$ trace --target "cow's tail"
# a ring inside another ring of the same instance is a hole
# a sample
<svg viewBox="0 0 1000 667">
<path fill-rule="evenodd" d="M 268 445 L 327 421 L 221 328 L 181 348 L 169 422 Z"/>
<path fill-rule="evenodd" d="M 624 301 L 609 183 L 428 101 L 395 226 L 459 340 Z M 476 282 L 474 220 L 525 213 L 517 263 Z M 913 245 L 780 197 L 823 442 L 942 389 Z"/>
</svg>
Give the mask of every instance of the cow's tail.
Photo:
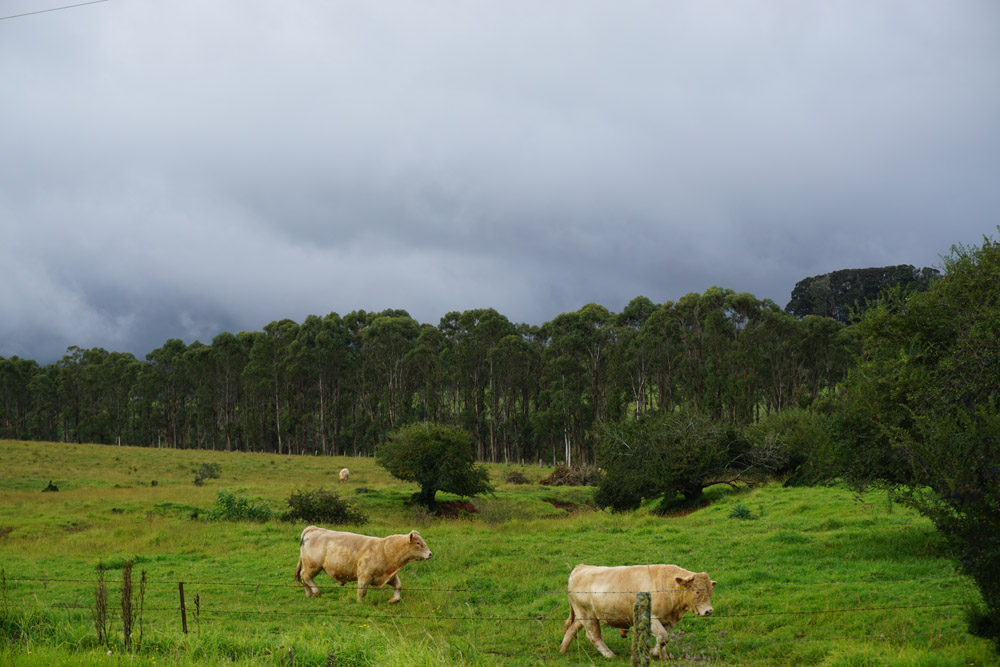
<svg viewBox="0 0 1000 667">
<path fill-rule="evenodd" d="M 570 604 L 570 610 L 568 619 L 564 622 L 564 631 L 568 630 L 575 621 L 575 613 L 574 608 L 572 604 Z"/>
<path fill-rule="evenodd" d="M 295 580 L 300 583 L 302 583 L 301 575 L 302 567 L 302 562 L 301 557 L 297 564 L 295 572 Z"/>
</svg>

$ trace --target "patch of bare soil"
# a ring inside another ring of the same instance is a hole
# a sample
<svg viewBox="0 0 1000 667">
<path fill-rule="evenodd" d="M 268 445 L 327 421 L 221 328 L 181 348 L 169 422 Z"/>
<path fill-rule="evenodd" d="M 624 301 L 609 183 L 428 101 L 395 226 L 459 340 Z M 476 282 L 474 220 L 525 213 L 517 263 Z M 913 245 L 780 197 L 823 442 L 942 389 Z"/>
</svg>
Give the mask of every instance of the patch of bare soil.
<svg viewBox="0 0 1000 667">
<path fill-rule="evenodd" d="M 589 504 L 589 503 L 582 506 L 578 504 L 570 502 L 562 501 L 552 498 L 543 498 L 542 500 L 551 504 L 556 508 L 565 510 L 572 513 L 586 509 L 594 509 L 594 506 Z"/>
<path fill-rule="evenodd" d="M 700 509 L 702 509 L 710 505 L 710 500 L 704 499 L 695 504 L 677 508 L 677 509 L 662 513 L 661 516 L 669 518 L 676 518 L 686 516 Z"/>
<path fill-rule="evenodd" d="M 456 518 L 466 514 L 478 514 L 478 511 L 472 503 L 467 501 L 448 501 L 438 503 L 437 511 L 437 515 L 446 518 Z"/>
</svg>

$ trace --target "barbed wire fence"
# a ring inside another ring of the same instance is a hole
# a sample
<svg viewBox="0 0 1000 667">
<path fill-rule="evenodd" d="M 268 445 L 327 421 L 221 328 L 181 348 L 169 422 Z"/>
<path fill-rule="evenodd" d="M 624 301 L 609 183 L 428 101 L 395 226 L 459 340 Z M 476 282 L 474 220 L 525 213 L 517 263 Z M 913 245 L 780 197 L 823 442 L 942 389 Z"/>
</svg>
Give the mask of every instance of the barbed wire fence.
<svg viewBox="0 0 1000 667">
<path fill-rule="evenodd" d="M 146 579 L 144 589 L 177 590 L 176 603 L 145 606 L 143 612 L 175 616 L 179 632 L 188 633 L 188 617 L 199 623 L 234 617 L 255 618 L 266 616 L 348 620 L 353 622 L 392 623 L 399 621 L 458 621 L 463 623 L 516 624 L 538 626 L 554 636 L 562 634 L 566 613 L 555 615 L 476 615 L 468 604 L 469 613 L 457 614 L 453 612 L 417 614 L 402 610 L 390 612 L 367 607 L 352 611 L 324 608 L 306 611 L 277 608 L 261 608 L 259 594 L 262 589 L 285 589 L 298 594 L 303 588 L 298 582 L 177 580 L 173 579 Z M 890 612 L 955 609 L 969 606 L 966 601 L 873 605 L 851 605 L 810 609 L 752 610 L 726 609 L 729 591 L 796 586 L 833 587 L 843 585 L 875 585 L 905 582 L 935 582 L 927 587 L 938 591 L 944 582 L 966 585 L 971 595 L 971 586 L 965 577 L 956 574 L 922 577 L 896 577 L 797 582 L 775 582 L 718 586 L 714 594 L 717 601 L 723 602 L 721 612 L 717 604 L 715 614 L 698 620 L 716 623 L 732 619 L 791 616 L 821 616 L 867 612 Z M 682 630 L 673 630 L 672 637 L 685 637 L 687 651 L 701 649 L 701 655 L 708 659 L 724 648 L 737 651 L 747 648 L 797 643 L 897 641 L 967 635 L 965 631 L 902 632 L 813 636 L 798 635 L 786 638 L 732 638 L 730 630 L 720 630 L 712 640 L 692 643 Z M 48 601 L 36 599 L 50 609 L 86 614 L 94 612 L 94 604 L 80 601 L 81 595 L 93 592 L 97 579 L 71 578 L 8 577 L 4 571 L 0 584 L 5 612 L 12 603 L 9 593 L 13 585 L 41 586 L 44 591 L 51 585 L 70 584 L 85 588 L 70 602 Z M 567 589 L 505 589 L 460 587 L 446 588 L 416 586 L 404 588 L 407 595 L 436 594 L 468 594 L 482 596 L 567 596 Z M 215 598 L 204 598 L 201 594 L 206 590 L 253 591 L 251 601 L 258 602 L 258 608 L 222 604 Z M 505 650 L 503 644 L 482 648 L 481 652 L 501 657 L 555 658 L 562 654 L 555 652 L 530 652 Z M 608 595 L 635 595 L 635 591 L 606 591 Z M 353 599 L 354 589 L 347 586 L 343 593 Z M 124 585 L 111 589 L 120 594 Z M 648 593 L 669 593 L 655 590 Z M 185 596 L 185 590 L 195 594 Z M 158 596 L 162 600 L 168 593 Z"/>
</svg>

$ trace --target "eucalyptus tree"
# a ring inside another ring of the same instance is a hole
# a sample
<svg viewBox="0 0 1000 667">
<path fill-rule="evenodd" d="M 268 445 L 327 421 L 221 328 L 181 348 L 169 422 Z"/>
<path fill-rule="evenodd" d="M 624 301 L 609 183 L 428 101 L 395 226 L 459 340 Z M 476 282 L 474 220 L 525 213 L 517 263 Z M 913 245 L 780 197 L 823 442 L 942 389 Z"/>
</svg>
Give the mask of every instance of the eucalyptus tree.
<svg viewBox="0 0 1000 667">
<path fill-rule="evenodd" d="M 187 428 L 186 440 L 191 446 L 201 449 L 216 449 L 220 441 L 217 425 L 219 419 L 216 413 L 217 403 L 214 394 L 216 388 L 213 380 L 214 360 L 211 347 L 196 340 L 188 346 L 184 354 L 184 364 L 190 386 L 190 394 L 186 402 Z"/>
<path fill-rule="evenodd" d="M 762 310 L 758 351 L 759 355 L 759 370 L 762 389 L 762 399 L 768 410 L 779 411 L 794 404 L 795 391 L 802 378 L 801 342 L 802 328 L 798 320 L 776 306 Z"/>
<path fill-rule="evenodd" d="M 803 365 L 803 387 L 814 399 L 825 389 L 832 388 L 845 377 L 849 369 L 854 363 L 854 357 L 860 350 L 860 342 L 857 329 L 845 325 L 833 318 L 807 314 L 801 321 L 800 358 Z"/>
<path fill-rule="evenodd" d="M 680 401 L 683 393 L 681 386 L 681 369 L 684 352 L 681 321 L 675 302 L 669 301 L 661 305 L 648 316 L 641 326 L 635 340 L 635 347 L 648 357 L 650 378 L 652 383 L 651 400 L 651 409 L 669 410 Z"/>
<path fill-rule="evenodd" d="M 404 311 L 392 311 L 373 318 L 363 334 L 364 351 L 370 356 L 375 374 L 375 387 L 385 415 L 385 430 L 392 430 L 396 424 L 408 415 L 411 396 L 406 393 L 405 362 L 407 355 L 414 345 L 420 333 L 420 325 Z"/>
<path fill-rule="evenodd" d="M 651 404 L 653 350 L 648 343 L 650 338 L 641 336 L 643 326 L 649 318 L 659 307 L 645 296 L 639 296 L 632 299 L 622 312 L 616 317 L 616 325 L 619 331 L 618 337 L 619 341 L 614 351 L 616 355 L 615 364 L 623 385 L 627 386 L 635 418 L 639 417 L 649 409 Z"/>
<path fill-rule="evenodd" d="M 211 364 L 214 386 L 212 391 L 215 404 L 214 412 L 226 451 L 232 451 L 236 441 L 236 449 L 240 448 L 240 433 L 242 382 L 242 373 L 248 361 L 249 351 L 246 345 L 246 338 L 241 339 L 227 331 L 214 336 L 211 347 Z"/>
<path fill-rule="evenodd" d="M 131 353 L 111 352 L 103 357 L 102 372 L 102 383 L 105 406 L 109 418 L 111 431 L 115 444 L 136 444 L 132 439 L 132 425 L 134 421 L 133 406 L 133 398 L 141 367 L 141 363 Z"/>
<path fill-rule="evenodd" d="M 461 403 L 460 422 L 473 434 L 477 444 L 478 458 L 498 461 L 496 435 L 499 413 L 499 396 L 496 390 L 496 370 L 489 353 L 504 337 L 516 333 L 516 328 L 508 319 L 493 308 L 468 310 L 461 313 L 450 312 L 442 318 L 439 328 L 451 344 L 447 349 L 447 367 L 451 372 Z"/>
<path fill-rule="evenodd" d="M 32 410 L 32 400 L 31 385 L 33 377 L 40 371 L 37 362 L 15 356 L 7 359 L 0 357 L 0 438 L 23 438 L 30 437 L 30 417 Z"/>
<path fill-rule="evenodd" d="M 181 339 L 168 339 L 163 346 L 152 351 L 146 355 L 147 364 L 141 379 L 142 392 L 149 409 L 149 418 L 153 420 L 156 431 L 153 435 L 158 446 L 161 442 L 168 447 L 177 448 L 185 446 L 187 416 L 186 405 L 189 393 L 189 381 L 185 366 L 184 354 L 188 348 Z"/>
<path fill-rule="evenodd" d="M 313 315 L 308 316 L 300 326 L 295 340 L 289 347 L 289 368 L 295 401 L 295 411 L 305 431 L 300 435 L 309 445 L 310 449 L 316 450 L 325 455 L 338 452 L 338 430 L 340 422 L 340 395 L 349 355 L 346 327 L 337 313 L 331 313 L 323 318 Z"/>
<path fill-rule="evenodd" d="M 43 367 L 38 367 L 33 373 L 28 386 L 31 405 L 28 420 L 28 437 L 37 440 L 46 440 L 53 441 L 59 439 L 58 418 L 58 404 L 56 386 L 57 369 L 53 364 Z"/>
<path fill-rule="evenodd" d="M 298 324 L 288 318 L 280 321 L 273 321 L 264 327 L 264 331 L 253 339 L 248 362 L 243 371 L 243 376 L 249 389 L 255 396 L 259 406 L 263 406 L 273 419 L 262 422 L 264 430 L 260 435 L 268 439 L 272 436 L 277 446 L 277 453 L 281 454 L 286 452 L 285 443 L 286 426 L 282 424 L 282 416 L 290 399 L 288 358 L 290 347 L 298 333 Z M 263 417 L 266 412 L 262 411 L 259 416 Z M 292 453 L 290 446 L 287 453 Z"/>
<path fill-rule="evenodd" d="M 500 443 L 503 462 L 508 463 L 512 460 L 524 462 L 524 436 L 529 420 L 530 387 L 532 383 L 531 373 L 537 365 L 534 358 L 536 353 L 522 335 L 510 334 L 501 339 L 488 353 L 492 382 L 491 391 L 496 407 L 491 413 L 492 421 L 496 423 L 495 434 Z"/>
<path fill-rule="evenodd" d="M 446 400 L 443 358 L 450 343 L 438 328 L 428 323 L 420 326 L 420 332 L 413 346 L 408 352 L 405 360 L 410 391 L 414 398 L 414 419 L 423 422 L 443 422 Z"/>
<path fill-rule="evenodd" d="M 545 326 L 550 338 L 544 354 L 543 388 L 539 398 L 540 406 L 539 419 L 549 430 L 558 432 L 562 441 L 564 463 L 571 466 L 575 455 L 580 455 L 585 461 L 597 437 L 596 428 L 608 418 L 608 397 L 607 366 L 615 340 L 612 316 L 604 307 L 589 303 L 578 311 L 559 315 Z"/>
</svg>

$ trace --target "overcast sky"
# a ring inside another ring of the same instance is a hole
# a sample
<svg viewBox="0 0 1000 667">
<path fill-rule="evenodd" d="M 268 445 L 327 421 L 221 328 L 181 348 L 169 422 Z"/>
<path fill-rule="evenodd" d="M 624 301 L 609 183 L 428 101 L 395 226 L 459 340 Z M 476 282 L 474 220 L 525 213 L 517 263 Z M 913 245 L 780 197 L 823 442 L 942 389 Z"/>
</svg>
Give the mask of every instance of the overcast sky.
<svg viewBox="0 0 1000 667">
<path fill-rule="evenodd" d="M 272 320 L 397 307 L 434 326 L 446 312 L 491 306 L 514 321 L 541 324 L 593 301 L 617 313 L 638 294 L 660 303 L 717 285 L 787 304 L 796 281 L 831 270 L 900 264 L 938 267 L 953 243 L 977 245 L 1000 225 L 1000 7 L 996 0 L 564 1 L 113 0 L 76 8 L 0 20 L 0 354 L 54 362 L 72 345 L 130 352 L 141 358 L 170 338 L 209 343 L 221 331 L 259 330 Z M 71 4 L 65 0 L 0 0 L 0 14 L 7 16 Z"/>
</svg>

